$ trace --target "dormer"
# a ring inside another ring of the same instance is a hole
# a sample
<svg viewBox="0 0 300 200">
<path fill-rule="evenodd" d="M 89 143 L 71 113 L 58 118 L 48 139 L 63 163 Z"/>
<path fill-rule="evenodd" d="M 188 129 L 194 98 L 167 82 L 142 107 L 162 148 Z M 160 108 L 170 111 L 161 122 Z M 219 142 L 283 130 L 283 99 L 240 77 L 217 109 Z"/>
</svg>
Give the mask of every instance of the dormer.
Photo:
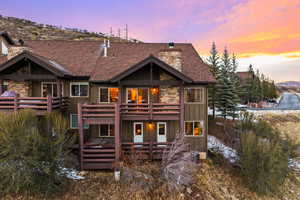
<svg viewBox="0 0 300 200">
<path fill-rule="evenodd" d="M 8 55 L 9 45 L 14 45 L 14 42 L 7 32 L 0 32 L 0 55 Z"/>
</svg>

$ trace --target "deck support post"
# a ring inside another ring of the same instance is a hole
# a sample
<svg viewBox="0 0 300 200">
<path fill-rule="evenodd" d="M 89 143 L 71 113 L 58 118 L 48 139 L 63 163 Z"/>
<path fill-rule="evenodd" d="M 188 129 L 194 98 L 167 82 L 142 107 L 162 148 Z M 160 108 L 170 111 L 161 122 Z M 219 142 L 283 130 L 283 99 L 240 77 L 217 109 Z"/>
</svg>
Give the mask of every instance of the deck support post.
<svg viewBox="0 0 300 200">
<path fill-rule="evenodd" d="M 115 106 L 115 118 L 114 122 L 115 126 L 115 171 L 119 171 L 120 169 L 120 147 L 121 149 L 120 142 L 120 108 L 119 110 L 120 106 L 119 103 L 116 103 Z"/>
<path fill-rule="evenodd" d="M 59 78 L 57 81 L 58 96 L 59 100 L 59 108 L 61 108 L 62 104 L 62 82 Z"/>
<path fill-rule="evenodd" d="M 80 170 L 83 170 L 83 148 L 84 140 L 83 131 L 83 127 L 82 110 L 82 104 L 80 103 L 78 103 L 78 122 L 79 138 L 79 158 L 80 166 Z"/>
<path fill-rule="evenodd" d="M 47 112 L 50 112 L 48 113 L 52 112 L 52 97 L 53 96 L 49 95 L 47 97 Z"/>
<path fill-rule="evenodd" d="M 14 98 L 14 110 L 15 112 L 18 111 L 18 93 Z"/>
<path fill-rule="evenodd" d="M 180 134 L 184 134 L 184 88 L 182 84 L 180 87 Z"/>
</svg>

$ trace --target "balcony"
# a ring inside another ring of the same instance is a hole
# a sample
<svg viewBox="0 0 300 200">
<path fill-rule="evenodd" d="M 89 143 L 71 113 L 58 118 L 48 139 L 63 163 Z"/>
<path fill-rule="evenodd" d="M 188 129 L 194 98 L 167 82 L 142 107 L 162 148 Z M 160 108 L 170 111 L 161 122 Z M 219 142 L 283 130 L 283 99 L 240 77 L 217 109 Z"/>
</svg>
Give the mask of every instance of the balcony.
<svg viewBox="0 0 300 200">
<path fill-rule="evenodd" d="M 47 97 L 0 97 L 0 112 L 8 112 L 17 111 L 25 109 L 31 109 L 35 111 L 37 115 L 44 115 L 48 112 L 61 109 L 67 109 L 69 103 L 68 98 L 69 97 L 60 97 L 62 98 L 49 96 Z"/>
</svg>

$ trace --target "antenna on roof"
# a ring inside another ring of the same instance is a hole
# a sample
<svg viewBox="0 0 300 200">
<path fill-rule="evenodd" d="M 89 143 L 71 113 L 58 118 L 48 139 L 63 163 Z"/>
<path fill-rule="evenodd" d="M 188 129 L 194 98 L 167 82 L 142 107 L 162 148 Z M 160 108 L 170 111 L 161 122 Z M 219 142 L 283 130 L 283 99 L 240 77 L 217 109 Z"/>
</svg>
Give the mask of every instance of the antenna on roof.
<svg viewBox="0 0 300 200">
<path fill-rule="evenodd" d="M 126 23 L 125 31 L 126 37 L 127 42 L 128 40 L 128 25 Z"/>
<path fill-rule="evenodd" d="M 122 29 L 118 28 L 118 35 L 120 42 L 121 40 L 121 30 Z"/>
<path fill-rule="evenodd" d="M 113 37 L 113 29 L 114 28 L 110 27 L 110 37 Z"/>
</svg>

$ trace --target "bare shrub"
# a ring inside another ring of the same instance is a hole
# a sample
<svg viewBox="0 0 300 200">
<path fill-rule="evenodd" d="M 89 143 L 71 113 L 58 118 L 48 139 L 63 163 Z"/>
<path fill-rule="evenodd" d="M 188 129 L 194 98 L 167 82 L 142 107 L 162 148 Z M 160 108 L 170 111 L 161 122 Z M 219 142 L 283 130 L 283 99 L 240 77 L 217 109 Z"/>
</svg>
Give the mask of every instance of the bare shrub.
<svg viewBox="0 0 300 200">
<path fill-rule="evenodd" d="M 162 163 L 162 170 L 163 178 L 167 181 L 170 191 L 174 190 L 181 191 L 186 187 L 190 187 L 192 185 L 196 182 L 195 178 L 197 172 L 199 168 L 199 164 L 197 164 L 194 160 L 195 155 L 189 149 L 189 145 L 185 141 L 184 134 L 177 134 L 175 139 L 169 151 L 165 150 L 163 154 Z"/>
</svg>

